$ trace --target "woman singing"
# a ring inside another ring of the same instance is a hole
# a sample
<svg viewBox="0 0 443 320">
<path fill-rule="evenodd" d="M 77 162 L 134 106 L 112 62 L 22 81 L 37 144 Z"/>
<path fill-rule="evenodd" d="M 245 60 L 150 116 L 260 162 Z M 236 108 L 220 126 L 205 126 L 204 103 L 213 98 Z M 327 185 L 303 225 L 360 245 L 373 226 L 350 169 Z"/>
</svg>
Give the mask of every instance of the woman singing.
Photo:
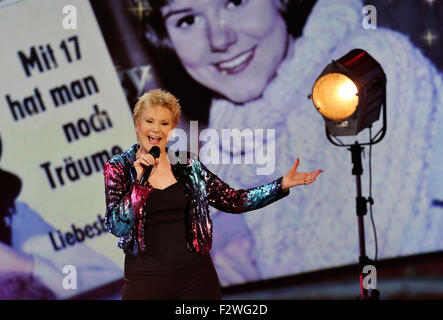
<svg viewBox="0 0 443 320">
<path fill-rule="evenodd" d="M 188 152 L 172 152 L 166 146 L 173 129 L 177 126 L 180 116 L 180 107 L 178 101 L 172 94 L 159 90 L 151 90 L 140 97 L 134 108 L 133 119 L 138 142 L 126 151 L 112 158 L 104 167 L 106 202 L 106 224 L 111 233 L 120 237 L 119 246 L 125 253 L 125 278 L 122 293 L 122 299 L 220 299 L 221 295 L 218 277 L 209 254 L 212 243 L 212 223 L 209 213 L 209 205 L 225 212 L 241 213 L 258 209 L 274 202 L 288 195 L 290 187 L 313 183 L 322 170 L 303 173 L 297 172 L 298 159 L 285 175 L 269 183 L 246 190 L 235 190 L 212 173 L 199 161 L 198 157 Z M 146 166 L 153 166 L 147 182 L 142 185 L 140 182 Z M 154 145 L 160 148 L 160 155 L 156 160 L 149 152 Z"/>
</svg>

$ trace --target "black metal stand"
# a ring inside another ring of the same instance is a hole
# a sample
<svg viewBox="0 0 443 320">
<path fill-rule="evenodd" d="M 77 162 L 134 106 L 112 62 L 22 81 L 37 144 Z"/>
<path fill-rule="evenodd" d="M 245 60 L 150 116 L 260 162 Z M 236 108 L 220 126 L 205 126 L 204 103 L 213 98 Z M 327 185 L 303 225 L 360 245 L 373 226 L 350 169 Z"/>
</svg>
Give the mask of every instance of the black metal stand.
<svg viewBox="0 0 443 320">
<path fill-rule="evenodd" d="M 348 150 L 350 150 L 352 155 L 352 161 L 353 165 L 352 174 L 356 176 L 356 189 L 357 193 L 356 202 L 356 211 L 358 220 L 359 240 L 359 249 L 360 251 L 359 262 L 360 288 L 361 290 L 359 299 L 366 300 L 378 300 L 380 293 L 376 288 L 369 291 L 363 287 L 363 283 L 364 277 L 363 268 L 368 265 L 376 266 L 374 261 L 369 259 L 366 254 L 364 228 L 364 217 L 367 212 L 367 202 L 374 203 L 372 198 L 368 198 L 362 197 L 361 188 L 361 176 L 363 172 L 361 153 L 363 150 L 365 145 L 371 146 L 380 142 L 385 136 L 387 129 L 386 102 L 386 92 L 383 93 L 382 104 L 383 126 L 374 137 L 370 136 L 370 141 L 365 143 L 358 143 L 356 140 L 354 144 L 344 144 L 341 140 L 334 136 L 335 140 L 332 137 L 328 130 L 327 126 L 325 126 L 327 139 L 334 145 L 341 147 L 349 147 Z M 367 127 L 371 128 L 372 126 Z"/>
<path fill-rule="evenodd" d="M 369 199 L 362 197 L 361 186 L 361 176 L 363 172 L 361 154 L 364 148 L 357 142 L 348 149 L 352 154 L 352 161 L 353 165 L 352 174 L 356 176 L 356 190 L 357 194 L 356 201 L 356 212 L 358 220 L 359 244 L 359 250 L 360 254 L 359 259 L 360 291 L 360 299 L 370 299 L 379 300 L 379 291 L 373 288 L 370 292 L 364 287 L 363 282 L 364 277 L 363 268 L 368 265 L 372 265 L 375 266 L 375 262 L 367 257 L 366 253 L 365 242 L 364 221 L 364 217 L 367 212 L 367 208 L 366 204 L 373 201 L 370 197 Z"/>
</svg>

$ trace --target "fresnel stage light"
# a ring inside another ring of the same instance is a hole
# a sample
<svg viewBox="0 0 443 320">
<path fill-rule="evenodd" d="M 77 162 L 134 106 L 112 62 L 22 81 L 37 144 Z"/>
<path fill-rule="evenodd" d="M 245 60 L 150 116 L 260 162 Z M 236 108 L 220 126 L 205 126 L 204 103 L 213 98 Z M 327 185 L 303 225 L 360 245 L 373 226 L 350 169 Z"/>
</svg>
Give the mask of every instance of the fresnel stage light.
<svg viewBox="0 0 443 320">
<path fill-rule="evenodd" d="M 316 108 L 324 118 L 326 126 L 326 134 L 329 141 L 337 146 L 348 147 L 352 154 L 353 169 L 352 174 L 356 176 L 356 188 L 357 192 L 356 203 L 356 208 L 358 220 L 359 242 L 360 256 L 359 255 L 361 299 L 377 299 L 379 294 L 378 290 L 371 290 L 370 297 L 363 281 L 365 274 L 365 266 L 374 265 L 375 261 L 370 260 L 366 255 L 363 218 L 367 211 L 367 202 L 371 203 L 371 215 L 373 201 L 371 197 L 372 193 L 371 186 L 369 199 L 361 196 L 361 176 L 363 172 L 361 157 L 362 145 L 367 145 L 371 146 L 381 141 L 386 134 L 386 76 L 380 64 L 365 51 L 360 49 L 354 49 L 341 58 L 331 63 L 325 68 L 317 79 L 313 86 L 312 92 L 309 96 L 312 100 Z M 356 135 L 365 128 L 369 128 L 369 141 L 365 143 L 343 144 L 336 136 L 352 136 Z M 378 120 L 383 108 L 383 126 L 376 135 L 372 137 L 372 124 Z M 376 258 L 377 256 L 377 241 L 376 243 Z M 374 226 L 375 240 L 376 235 Z"/>
<path fill-rule="evenodd" d="M 386 77 L 379 63 L 366 52 L 360 49 L 354 49 L 341 58 L 329 64 L 322 72 L 316 81 L 313 87 L 312 94 L 310 95 L 316 108 L 322 115 L 326 123 L 326 128 L 329 134 L 335 136 L 342 136 L 355 135 L 379 119 L 381 106 L 385 104 L 385 95 Z"/>
</svg>

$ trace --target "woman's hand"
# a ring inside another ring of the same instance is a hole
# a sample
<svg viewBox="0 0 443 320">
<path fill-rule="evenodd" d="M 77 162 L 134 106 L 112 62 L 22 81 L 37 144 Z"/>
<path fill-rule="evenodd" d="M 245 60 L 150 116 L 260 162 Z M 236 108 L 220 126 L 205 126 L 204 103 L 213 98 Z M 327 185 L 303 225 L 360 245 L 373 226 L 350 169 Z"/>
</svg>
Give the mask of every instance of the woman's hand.
<svg viewBox="0 0 443 320">
<path fill-rule="evenodd" d="M 146 154 L 137 155 L 136 161 L 134 161 L 133 165 L 136 171 L 137 175 L 137 179 L 139 182 L 144 172 L 144 168 L 143 165 L 148 166 L 154 166 L 153 170 L 151 172 L 151 176 L 155 170 L 156 169 L 159 162 L 159 159 L 155 159 L 150 153 Z"/>
<path fill-rule="evenodd" d="M 282 188 L 285 190 L 298 185 L 308 185 L 315 181 L 319 174 L 323 172 L 324 171 L 319 169 L 319 170 L 303 173 L 297 172 L 297 168 L 300 162 L 298 158 L 297 158 L 294 164 L 291 168 L 284 176 L 282 180 Z"/>
</svg>

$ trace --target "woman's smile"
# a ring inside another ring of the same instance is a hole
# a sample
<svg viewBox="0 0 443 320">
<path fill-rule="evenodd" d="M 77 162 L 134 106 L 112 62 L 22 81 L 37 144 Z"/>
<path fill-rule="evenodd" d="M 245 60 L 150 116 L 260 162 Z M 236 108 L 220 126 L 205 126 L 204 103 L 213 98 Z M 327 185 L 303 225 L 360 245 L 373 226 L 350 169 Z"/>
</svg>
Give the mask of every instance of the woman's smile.
<svg viewBox="0 0 443 320">
<path fill-rule="evenodd" d="M 249 0 L 237 1 L 215 0 L 175 0 L 170 2 L 161 9 L 167 31 L 176 53 L 186 71 L 195 81 L 217 93 L 237 103 L 244 103 L 258 98 L 275 75 L 277 69 L 285 55 L 288 36 L 285 23 L 278 9 L 277 0 Z"/>
<path fill-rule="evenodd" d="M 237 55 L 230 59 L 228 59 L 215 63 L 214 65 L 218 71 L 223 74 L 236 74 L 244 70 L 250 63 L 253 60 L 256 47 L 255 45 L 253 48 Z"/>
<path fill-rule="evenodd" d="M 158 146 L 162 150 L 164 150 L 168 142 L 168 136 L 174 128 L 173 124 L 171 111 L 167 108 L 159 106 L 148 105 L 144 108 L 138 121 L 135 127 L 138 139 L 140 143 L 144 153 L 148 153 L 152 146 Z"/>
<path fill-rule="evenodd" d="M 148 139 L 151 144 L 156 145 L 160 143 L 161 138 L 159 137 L 152 136 L 148 136 Z"/>
</svg>

